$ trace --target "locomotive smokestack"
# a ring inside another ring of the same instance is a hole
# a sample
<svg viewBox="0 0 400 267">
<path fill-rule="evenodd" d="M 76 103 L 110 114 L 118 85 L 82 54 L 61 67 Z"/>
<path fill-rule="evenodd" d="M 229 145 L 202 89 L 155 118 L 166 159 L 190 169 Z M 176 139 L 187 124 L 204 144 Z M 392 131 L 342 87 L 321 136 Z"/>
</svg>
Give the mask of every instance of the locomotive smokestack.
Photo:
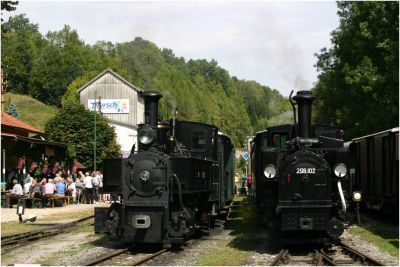
<svg viewBox="0 0 400 267">
<path fill-rule="evenodd" d="M 148 91 L 141 94 L 144 99 L 145 103 L 145 114 L 144 112 L 145 120 L 145 124 L 153 127 L 157 127 L 158 119 L 158 104 L 159 100 L 162 96 L 159 92 L 153 91 Z"/>
<path fill-rule="evenodd" d="M 312 108 L 311 107 L 312 103 L 315 98 L 312 94 L 311 91 L 298 91 L 296 96 L 292 97 L 297 102 L 298 108 L 298 118 L 299 132 L 299 136 L 303 138 L 308 138 L 310 137 L 311 129 L 311 112 Z"/>
</svg>

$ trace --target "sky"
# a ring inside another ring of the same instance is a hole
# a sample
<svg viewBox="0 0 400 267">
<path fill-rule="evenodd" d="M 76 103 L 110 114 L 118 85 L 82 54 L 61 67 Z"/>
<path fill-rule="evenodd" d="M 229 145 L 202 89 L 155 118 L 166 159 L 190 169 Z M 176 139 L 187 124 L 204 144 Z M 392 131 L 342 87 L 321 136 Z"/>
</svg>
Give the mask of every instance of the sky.
<svg viewBox="0 0 400 267">
<path fill-rule="evenodd" d="M 172 49 L 176 56 L 187 59 L 214 59 L 233 76 L 240 79 L 253 80 L 280 91 L 283 95 L 288 96 L 291 90 L 301 90 L 310 89 L 317 80 L 316 61 L 314 54 L 324 47 L 330 47 L 330 33 L 339 26 L 336 3 L 331 1 L 200 1 L 64 1 L 20 1 L 15 11 L 5 14 L 4 18 L 24 12 L 32 23 L 39 23 L 39 30 L 44 34 L 50 31 L 60 30 L 66 24 L 77 30 L 80 37 L 86 44 L 92 44 L 100 40 L 115 42 L 133 41 L 135 37 L 141 37 L 154 43 L 159 47 Z"/>
</svg>

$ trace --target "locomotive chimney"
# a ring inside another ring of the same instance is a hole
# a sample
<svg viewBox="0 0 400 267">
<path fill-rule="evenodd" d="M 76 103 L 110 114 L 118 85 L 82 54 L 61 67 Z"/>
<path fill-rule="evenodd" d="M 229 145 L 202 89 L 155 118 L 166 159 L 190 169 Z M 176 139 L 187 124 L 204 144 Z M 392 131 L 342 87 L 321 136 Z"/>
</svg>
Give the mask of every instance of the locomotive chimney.
<svg viewBox="0 0 400 267">
<path fill-rule="evenodd" d="M 142 93 L 142 95 L 140 95 L 144 98 L 145 104 L 145 110 L 144 114 L 145 118 L 145 125 L 149 125 L 153 127 L 157 127 L 158 119 L 158 104 L 159 100 L 162 96 L 159 92 L 153 91 L 149 91 Z"/>
<path fill-rule="evenodd" d="M 292 97 L 297 102 L 298 108 L 298 120 L 299 136 L 303 138 L 308 138 L 310 137 L 311 129 L 311 107 L 312 103 L 315 98 L 312 94 L 311 91 L 298 91 L 296 96 Z"/>
</svg>

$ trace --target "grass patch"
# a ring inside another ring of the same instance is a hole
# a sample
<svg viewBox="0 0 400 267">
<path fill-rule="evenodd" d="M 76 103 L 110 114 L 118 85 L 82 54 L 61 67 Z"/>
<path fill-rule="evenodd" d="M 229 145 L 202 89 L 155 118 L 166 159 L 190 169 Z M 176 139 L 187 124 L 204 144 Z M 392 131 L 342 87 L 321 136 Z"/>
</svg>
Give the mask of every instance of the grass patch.
<svg viewBox="0 0 400 267">
<path fill-rule="evenodd" d="M 7 222 L 5 223 L 1 223 L 1 235 L 2 237 L 5 236 L 13 235 L 23 233 L 33 231 L 41 229 L 46 228 L 45 226 L 36 225 L 32 224 L 24 224 L 12 222 Z"/>
<path fill-rule="evenodd" d="M 59 213 L 46 216 L 40 219 L 40 222 L 56 221 L 67 220 L 76 220 L 89 216 L 94 215 L 94 209 L 92 210 L 88 210 L 75 212 L 63 213 Z"/>
<path fill-rule="evenodd" d="M 101 236 L 100 238 L 89 242 L 84 243 L 79 245 L 79 250 L 85 250 L 104 245 L 108 240 L 108 237 L 104 235 L 98 235 Z"/>
<path fill-rule="evenodd" d="M 38 129 L 43 131 L 44 127 L 48 120 L 52 118 L 56 113 L 58 109 L 56 107 L 45 105 L 44 103 L 40 102 L 29 96 L 10 93 L 7 93 L 3 95 L 4 106 L 3 104 L 3 112 L 7 109 L 9 99 L 17 108 L 18 112 L 20 116 L 20 120 Z"/>
<path fill-rule="evenodd" d="M 231 219 L 225 228 L 232 230 L 231 235 L 233 235 L 234 239 L 228 243 L 223 240 L 218 241 L 217 246 L 209 249 L 197 260 L 196 265 L 243 265 L 249 256 L 253 255 L 260 242 L 259 235 L 263 230 L 259 223 L 259 218 L 255 211 L 251 206 L 253 199 L 246 196 L 236 196 L 234 200 L 234 205 L 231 214 Z"/>
<path fill-rule="evenodd" d="M 37 261 L 36 264 L 40 264 L 46 266 L 55 266 L 59 265 L 60 258 L 62 258 L 66 256 L 66 255 L 70 256 L 74 255 L 80 251 L 78 247 L 70 248 L 50 254 L 48 257 L 42 258 Z"/>
<path fill-rule="evenodd" d="M 354 226 L 349 229 L 350 233 L 358 236 L 362 239 L 375 245 L 382 250 L 387 252 L 395 256 L 399 256 L 399 230 L 397 226 L 368 218 L 363 217 L 361 221 L 362 221 L 363 225 L 359 226 Z"/>
<path fill-rule="evenodd" d="M 217 249 L 213 248 L 214 249 L 209 249 L 206 253 L 197 260 L 196 265 L 205 266 L 235 266 L 242 265 L 247 258 L 253 253 L 246 251 L 242 251 L 225 245 L 226 241 L 218 241 L 217 245 Z"/>
<path fill-rule="evenodd" d="M 81 225 L 77 228 L 76 229 L 73 233 L 75 234 L 76 233 L 94 233 L 94 226 L 90 224 L 94 223 L 94 219 L 90 219 L 92 220 L 88 220 L 85 224 Z"/>
</svg>

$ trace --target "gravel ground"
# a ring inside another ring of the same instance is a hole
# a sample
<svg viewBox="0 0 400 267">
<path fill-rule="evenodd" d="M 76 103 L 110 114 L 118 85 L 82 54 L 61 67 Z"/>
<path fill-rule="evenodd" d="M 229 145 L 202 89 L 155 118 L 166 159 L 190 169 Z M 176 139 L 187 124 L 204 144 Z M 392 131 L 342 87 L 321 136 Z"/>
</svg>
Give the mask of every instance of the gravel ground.
<svg viewBox="0 0 400 267">
<path fill-rule="evenodd" d="M 73 204 L 67 205 L 63 207 L 47 208 L 38 208 L 34 209 L 30 208 L 26 208 L 24 213 L 23 218 L 27 218 L 31 215 L 36 215 L 37 219 L 35 223 L 40 223 L 40 219 L 50 215 L 68 213 L 74 212 L 87 211 L 93 210 L 94 213 L 94 207 L 110 206 L 110 203 L 98 203 L 96 204 Z M 1 208 L 1 222 L 18 222 L 18 216 L 16 213 L 16 207 L 12 208 Z"/>
<path fill-rule="evenodd" d="M 197 239 L 192 239 L 187 242 L 183 247 L 182 245 L 182 250 L 172 252 L 158 257 L 146 263 L 146 265 L 155 266 L 165 265 L 172 266 L 191 266 L 195 265 L 198 258 L 206 251 L 210 248 L 216 247 L 221 244 L 219 241 L 222 240 L 224 244 L 227 244 L 235 238 L 235 236 L 229 234 L 233 231 L 224 229 L 222 224 L 219 224 L 217 227 L 213 228 L 209 235 L 203 236 Z"/>
<path fill-rule="evenodd" d="M 114 250 L 114 249 L 102 241 L 87 244 L 101 238 L 92 232 L 79 232 L 77 233 L 63 234 L 58 236 L 37 242 L 31 245 L 19 248 L 13 252 L 2 256 L 2 260 L 1 265 L 15 264 L 42 263 L 46 263 L 50 258 L 58 265 L 81 266 L 86 262 L 104 255 Z M 204 252 L 222 245 L 226 245 L 236 237 L 231 234 L 232 230 L 227 230 L 220 223 L 219 226 L 214 228 L 209 235 L 196 239 L 189 240 L 181 251 L 176 251 L 164 254 L 145 264 L 149 265 L 193 266 Z M 375 258 L 388 265 L 398 266 L 399 262 L 398 258 L 381 251 L 373 245 L 345 231 L 342 237 L 343 242 L 356 249 Z M 245 265 L 268 265 L 279 251 L 279 247 L 268 243 L 267 234 L 261 232 L 254 242 L 258 242 L 258 247 L 254 253 L 246 260 Z M 40 219 L 47 215 L 77 211 L 92 210 L 97 206 L 104 206 L 109 204 L 102 203 L 93 205 L 70 205 L 60 208 L 32 209 L 28 209 L 24 216 L 28 216 L 31 212 L 38 216 L 37 222 L 40 223 Z M 15 209 L 2 209 L 2 222 L 17 221 L 18 219 L 15 213 Z M 16 256 L 23 255 L 23 257 Z"/>
<path fill-rule="evenodd" d="M 391 255 L 389 253 L 381 251 L 381 250 L 372 244 L 359 238 L 358 236 L 352 235 L 347 231 L 345 231 L 345 232 L 342 236 L 342 241 L 346 244 L 355 249 L 387 265 L 399 266 L 399 258 Z"/>
</svg>

